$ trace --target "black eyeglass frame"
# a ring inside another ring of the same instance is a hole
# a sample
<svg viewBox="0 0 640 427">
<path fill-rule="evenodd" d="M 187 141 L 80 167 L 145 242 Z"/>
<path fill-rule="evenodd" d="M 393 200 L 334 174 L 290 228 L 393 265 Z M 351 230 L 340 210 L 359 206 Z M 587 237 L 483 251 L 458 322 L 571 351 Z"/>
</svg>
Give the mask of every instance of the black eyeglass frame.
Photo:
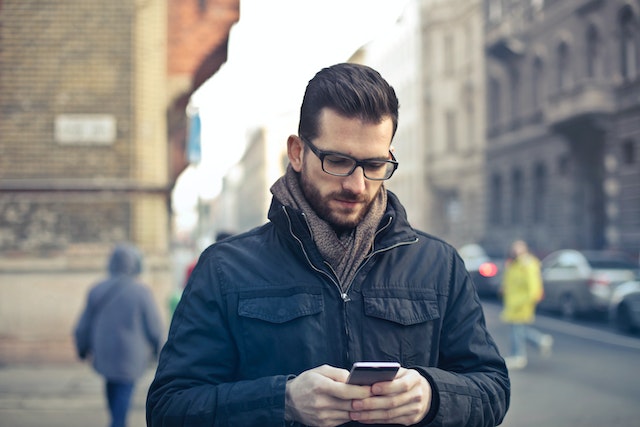
<svg viewBox="0 0 640 427">
<path fill-rule="evenodd" d="M 350 176 L 358 166 L 362 167 L 364 177 L 373 181 L 384 181 L 390 179 L 397 169 L 399 164 L 392 152 L 389 149 L 389 153 L 392 159 L 368 160 L 359 160 L 351 156 L 338 152 L 321 150 L 309 141 L 306 137 L 300 136 L 300 138 L 321 161 L 322 170 L 329 175 L 343 177 Z M 355 163 L 352 168 L 348 173 L 340 173 L 330 172 L 325 169 L 324 160 L 327 155 L 332 155 L 351 160 Z M 384 163 L 391 164 L 393 167 L 388 177 L 382 178 L 372 178 L 367 176 L 366 167 L 372 163 Z"/>
</svg>

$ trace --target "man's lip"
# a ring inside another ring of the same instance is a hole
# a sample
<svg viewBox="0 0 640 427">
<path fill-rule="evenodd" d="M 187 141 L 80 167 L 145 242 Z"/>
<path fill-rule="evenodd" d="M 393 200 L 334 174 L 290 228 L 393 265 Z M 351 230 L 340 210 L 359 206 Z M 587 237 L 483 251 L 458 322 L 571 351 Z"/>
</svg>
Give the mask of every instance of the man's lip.
<svg viewBox="0 0 640 427">
<path fill-rule="evenodd" d="M 361 201 L 357 200 L 344 199 L 336 198 L 335 201 L 341 204 L 352 205 L 356 205 L 362 203 Z"/>
</svg>

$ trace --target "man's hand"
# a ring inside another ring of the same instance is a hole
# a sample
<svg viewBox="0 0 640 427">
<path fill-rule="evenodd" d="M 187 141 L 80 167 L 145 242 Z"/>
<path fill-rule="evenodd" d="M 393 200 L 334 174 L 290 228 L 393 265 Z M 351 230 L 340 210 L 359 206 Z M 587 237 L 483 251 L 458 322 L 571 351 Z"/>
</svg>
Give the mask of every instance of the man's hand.
<svg viewBox="0 0 640 427">
<path fill-rule="evenodd" d="M 370 387 L 373 396 L 352 401 L 350 419 L 366 424 L 396 424 L 409 425 L 416 424 L 424 418 L 431 407 L 432 395 L 432 390 L 428 381 L 418 371 L 401 368 L 393 381 L 378 383 Z"/>
<path fill-rule="evenodd" d="M 371 397 L 371 387 L 345 384 L 349 374 L 347 370 L 337 368 L 326 365 L 306 371 L 287 383 L 286 387 L 285 410 L 285 419 L 298 421 L 306 425 L 311 425 L 320 427 L 329 426 L 335 426 L 350 421 L 350 411 L 352 411 L 352 400 L 357 399 L 366 399 Z"/>
</svg>

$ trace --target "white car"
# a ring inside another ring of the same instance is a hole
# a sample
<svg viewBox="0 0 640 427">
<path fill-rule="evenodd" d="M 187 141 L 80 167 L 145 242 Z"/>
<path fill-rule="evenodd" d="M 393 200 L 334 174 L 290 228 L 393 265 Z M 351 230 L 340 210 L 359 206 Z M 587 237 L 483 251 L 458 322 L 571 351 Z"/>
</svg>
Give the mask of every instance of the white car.
<svg viewBox="0 0 640 427">
<path fill-rule="evenodd" d="M 640 279 L 623 283 L 616 287 L 612 294 L 609 310 L 610 321 L 622 332 L 635 332 L 640 331 Z"/>
<path fill-rule="evenodd" d="M 587 315 L 599 313 L 606 314 L 614 291 L 621 283 L 638 279 L 638 265 L 624 254 L 607 251 L 594 251 L 569 249 L 555 252 L 542 259 L 542 274 L 544 285 L 545 296 L 540 305 L 541 308 L 560 312 L 564 317 L 571 318 L 577 315 Z"/>
</svg>

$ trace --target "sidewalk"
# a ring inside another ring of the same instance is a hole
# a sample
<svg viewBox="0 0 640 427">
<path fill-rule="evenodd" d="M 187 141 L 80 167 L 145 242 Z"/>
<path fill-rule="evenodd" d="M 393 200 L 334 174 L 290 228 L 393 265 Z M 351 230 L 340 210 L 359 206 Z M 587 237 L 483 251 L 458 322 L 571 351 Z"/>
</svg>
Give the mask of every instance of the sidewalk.
<svg viewBox="0 0 640 427">
<path fill-rule="evenodd" d="M 95 427 L 108 426 L 109 420 L 103 391 L 104 387 L 103 379 L 93 371 L 88 364 L 80 363 L 76 364 L 47 366 L 0 366 L 0 427 Z M 146 427 L 145 414 L 145 405 L 147 390 L 153 378 L 155 368 L 151 368 L 137 384 L 128 419 L 129 427 Z"/>
</svg>

